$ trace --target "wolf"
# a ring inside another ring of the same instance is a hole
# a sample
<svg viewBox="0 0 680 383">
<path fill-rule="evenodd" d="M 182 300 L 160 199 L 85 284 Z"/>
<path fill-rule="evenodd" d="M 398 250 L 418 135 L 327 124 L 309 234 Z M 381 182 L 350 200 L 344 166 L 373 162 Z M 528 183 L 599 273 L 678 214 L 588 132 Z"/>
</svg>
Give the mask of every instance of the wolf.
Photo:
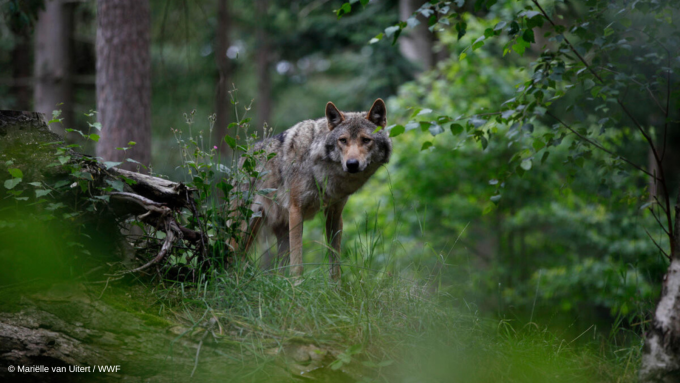
<svg viewBox="0 0 680 383">
<path fill-rule="evenodd" d="M 378 169 L 389 161 L 392 151 L 392 143 L 386 131 L 386 105 L 382 99 L 377 99 L 368 112 L 342 112 L 331 102 L 327 102 L 324 118 L 302 121 L 281 133 L 256 143 L 253 151 L 276 154 L 262 165 L 263 176 L 241 185 L 241 190 L 262 191 L 271 190 L 264 195 L 251 193 L 250 209 L 253 213 L 252 218 L 241 223 L 241 230 L 245 235 L 241 244 L 243 255 L 248 251 L 261 229 L 266 229 L 277 237 L 277 258 L 282 259 L 289 254 L 290 258 L 291 275 L 298 276 L 303 274 L 302 255 L 303 221 L 311 219 L 322 209 L 326 219 L 326 239 L 330 247 L 330 275 L 335 280 L 339 279 L 341 271 L 339 258 L 343 224 L 341 214 L 349 196 L 358 191 Z M 231 246 L 237 250 L 238 243 L 232 239 Z"/>
</svg>

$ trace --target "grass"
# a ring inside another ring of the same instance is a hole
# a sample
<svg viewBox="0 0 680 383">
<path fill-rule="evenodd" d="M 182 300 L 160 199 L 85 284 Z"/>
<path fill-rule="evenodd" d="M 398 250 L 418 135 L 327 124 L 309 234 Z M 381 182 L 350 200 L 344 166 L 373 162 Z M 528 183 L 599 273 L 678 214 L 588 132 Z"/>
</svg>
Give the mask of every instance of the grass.
<svg viewBox="0 0 680 383">
<path fill-rule="evenodd" d="M 185 334 L 211 330 L 220 341 L 232 345 L 230 357 L 238 362 L 239 380 L 258 381 L 262 379 L 289 380 L 307 375 L 324 381 L 447 382 L 623 382 L 634 381 L 638 354 L 630 351 L 625 359 L 616 359 L 609 344 L 598 338 L 578 347 L 574 339 L 565 339 L 535 323 L 521 325 L 508 321 L 482 317 L 471 305 L 463 308 L 444 294 L 431 293 L 424 285 L 387 272 L 373 273 L 347 266 L 341 285 L 329 281 L 325 267 L 308 270 L 303 279 L 293 279 L 252 268 L 226 274 L 215 274 L 194 285 L 174 284 L 154 290 L 163 304 L 163 310 L 181 314 L 175 316 L 186 328 Z M 200 369 L 201 361 L 199 353 L 196 364 Z M 310 347 L 313 353 L 307 357 Z"/>
</svg>

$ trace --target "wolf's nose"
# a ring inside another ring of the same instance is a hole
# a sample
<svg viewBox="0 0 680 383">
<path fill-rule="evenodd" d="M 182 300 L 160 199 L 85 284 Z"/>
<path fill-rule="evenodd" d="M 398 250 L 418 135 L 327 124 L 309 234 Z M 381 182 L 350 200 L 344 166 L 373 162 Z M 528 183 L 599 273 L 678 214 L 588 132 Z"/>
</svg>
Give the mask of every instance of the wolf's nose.
<svg viewBox="0 0 680 383">
<path fill-rule="evenodd" d="M 359 161 L 354 159 L 350 159 L 352 160 L 347 160 L 346 165 L 348 172 L 353 173 L 355 173 L 359 171 Z"/>
</svg>

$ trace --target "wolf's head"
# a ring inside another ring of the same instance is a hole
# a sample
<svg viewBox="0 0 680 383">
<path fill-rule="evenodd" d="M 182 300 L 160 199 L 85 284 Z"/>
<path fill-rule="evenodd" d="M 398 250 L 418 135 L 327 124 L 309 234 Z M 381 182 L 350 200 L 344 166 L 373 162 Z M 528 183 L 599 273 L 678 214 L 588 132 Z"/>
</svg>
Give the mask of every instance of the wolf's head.
<svg viewBox="0 0 680 383">
<path fill-rule="evenodd" d="M 391 142 L 384 129 L 376 132 L 377 128 L 386 126 L 386 107 L 383 99 L 377 99 L 367 113 L 341 113 L 331 101 L 326 105 L 326 117 L 330 133 L 327 137 L 325 145 L 327 157 L 336 162 L 341 162 L 344 172 L 357 173 L 364 171 L 370 164 L 381 164 L 388 163 L 392 148 Z"/>
</svg>

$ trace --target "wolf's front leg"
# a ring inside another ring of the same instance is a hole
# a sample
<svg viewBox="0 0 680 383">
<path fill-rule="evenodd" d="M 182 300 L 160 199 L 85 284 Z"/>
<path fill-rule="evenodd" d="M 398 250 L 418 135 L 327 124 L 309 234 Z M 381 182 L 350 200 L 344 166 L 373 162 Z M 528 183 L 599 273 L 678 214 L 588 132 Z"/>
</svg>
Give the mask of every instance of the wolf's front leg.
<svg viewBox="0 0 680 383">
<path fill-rule="evenodd" d="M 330 206 L 325 210 L 326 220 L 326 237 L 328 245 L 330 245 L 331 249 L 329 253 L 330 271 L 331 278 L 334 280 L 339 280 L 341 273 L 340 263 L 341 245 L 342 233 L 343 227 L 342 214 L 346 201 L 346 199 Z"/>
<path fill-rule="evenodd" d="M 294 204 L 291 203 L 289 210 L 289 233 L 290 255 L 291 275 L 296 276 L 301 276 L 303 272 L 302 255 L 302 246 L 303 224 L 303 215 L 300 208 Z"/>
</svg>

